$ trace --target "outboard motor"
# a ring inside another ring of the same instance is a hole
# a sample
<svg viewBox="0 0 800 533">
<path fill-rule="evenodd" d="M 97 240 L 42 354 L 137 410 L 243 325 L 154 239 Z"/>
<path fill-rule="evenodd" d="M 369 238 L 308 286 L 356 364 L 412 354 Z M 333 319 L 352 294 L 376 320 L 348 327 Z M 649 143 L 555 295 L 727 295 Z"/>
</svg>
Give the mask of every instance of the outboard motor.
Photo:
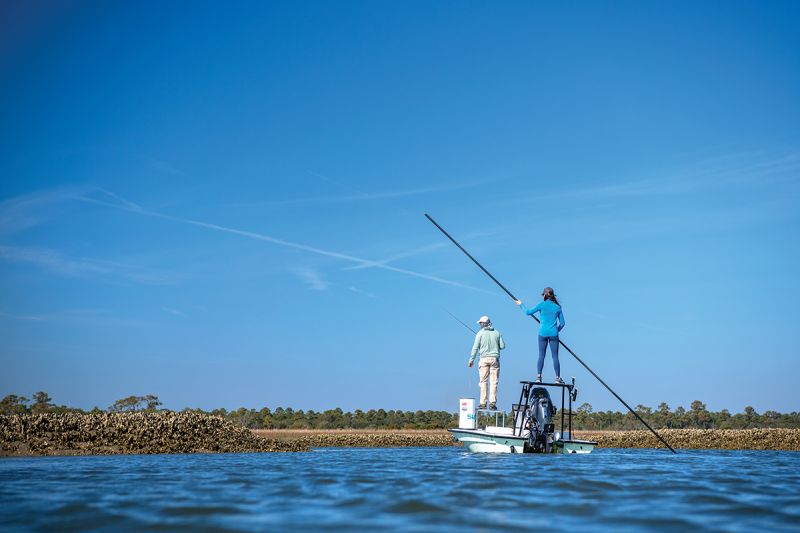
<svg viewBox="0 0 800 533">
<path fill-rule="evenodd" d="M 554 424 L 551 417 L 556 413 L 556 409 L 552 402 L 548 391 L 542 387 L 536 387 L 531 390 L 529 401 L 528 425 L 530 429 L 529 440 L 530 446 L 537 452 L 541 452 L 550 453 L 554 439 Z"/>
</svg>

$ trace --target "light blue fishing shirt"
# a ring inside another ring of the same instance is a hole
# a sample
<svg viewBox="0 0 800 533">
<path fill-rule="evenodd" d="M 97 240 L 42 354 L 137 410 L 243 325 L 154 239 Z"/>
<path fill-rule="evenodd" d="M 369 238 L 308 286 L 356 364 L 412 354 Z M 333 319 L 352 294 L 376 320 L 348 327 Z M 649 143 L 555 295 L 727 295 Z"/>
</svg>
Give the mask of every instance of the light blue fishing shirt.
<svg viewBox="0 0 800 533">
<path fill-rule="evenodd" d="M 524 304 L 520 305 L 521 308 L 526 315 L 533 315 L 540 311 L 540 321 L 539 336 L 546 337 L 550 337 L 557 336 L 559 331 L 565 326 L 565 321 L 561 306 L 549 300 L 544 300 L 531 309 L 527 309 Z"/>
<path fill-rule="evenodd" d="M 475 340 L 473 345 L 469 361 L 471 364 L 479 353 L 479 357 L 497 357 L 499 360 L 500 350 L 505 349 L 505 343 L 501 334 L 490 326 L 481 329 L 476 335 Z"/>
</svg>

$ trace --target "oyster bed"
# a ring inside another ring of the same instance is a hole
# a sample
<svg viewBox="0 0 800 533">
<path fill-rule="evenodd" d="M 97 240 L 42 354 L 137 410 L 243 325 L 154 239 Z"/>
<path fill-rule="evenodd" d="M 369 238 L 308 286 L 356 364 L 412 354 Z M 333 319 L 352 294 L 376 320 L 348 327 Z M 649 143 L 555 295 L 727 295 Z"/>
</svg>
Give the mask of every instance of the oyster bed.
<svg viewBox="0 0 800 533">
<path fill-rule="evenodd" d="M 382 432 L 378 433 L 322 433 L 302 436 L 293 442 L 313 448 L 320 447 L 439 447 L 454 445 L 454 440 L 451 434 L 447 433 L 397 433 Z"/>
<path fill-rule="evenodd" d="M 0 455 L 99 455 L 124 454 L 259 452 L 293 452 L 328 447 L 437 447 L 458 445 L 447 431 L 441 430 L 250 430 L 218 417 L 190 412 L 159 412 L 81 414 L 71 413 L 0 416 Z M 665 429 L 658 432 L 675 448 L 704 449 L 800 451 L 800 429 L 747 429 L 731 430 Z M 663 446 L 650 432 L 643 431 L 575 431 L 575 438 L 596 440 L 602 448 L 659 448 Z"/>
<path fill-rule="evenodd" d="M 312 448 L 327 447 L 391 447 L 414 446 L 460 446 L 446 430 L 419 431 L 415 430 L 254 430 L 259 435 L 287 442 L 296 442 Z M 675 448 L 694 449 L 762 450 L 800 451 L 800 429 L 732 429 L 728 430 L 700 429 L 662 429 L 657 431 Z M 647 430 L 635 431 L 597 431 L 575 430 L 574 437 L 582 439 L 595 440 L 601 448 L 664 448 L 662 444 Z"/>
<path fill-rule="evenodd" d="M 763 428 L 759 429 L 662 429 L 657 431 L 673 448 L 700 449 L 763 450 L 800 451 L 800 429 Z M 663 444 L 659 442 L 653 434 L 646 430 L 628 431 L 583 431 L 575 430 L 574 434 L 576 438 L 594 440 L 598 442 L 598 447 L 609 448 L 664 448 Z"/>
<path fill-rule="evenodd" d="M 127 454 L 193 453 L 308 451 L 308 447 L 298 442 L 281 442 L 257 436 L 249 430 L 218 417 L 188 412 L 137 412 L 88 414 L 68 413 L 61 414 L 49 413 L 34 415 L 0 415 L 0 455 L 94 455 Z"/>
</svg>

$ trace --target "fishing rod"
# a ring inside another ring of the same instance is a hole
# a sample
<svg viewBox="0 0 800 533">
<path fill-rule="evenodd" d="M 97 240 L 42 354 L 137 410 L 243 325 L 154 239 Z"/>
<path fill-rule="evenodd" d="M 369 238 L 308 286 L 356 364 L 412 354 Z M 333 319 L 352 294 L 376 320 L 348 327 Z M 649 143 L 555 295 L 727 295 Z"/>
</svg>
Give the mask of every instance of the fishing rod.
<svg viewBox="0 0 800 533">
<path fill-rule="evenodd" d="M 443 308 L 442 309 L 454 319 L 466 328 L 472 333 L 477 335 L 477 332 L 449 311 L 447 309 Z"/>
<path fill-rule="evenodd" d="M 452 318 L 462 325 L 472 333 L 476 335 L 477 335 L 477 332 L 473 329 L 444 307 L 440 308 L 452 317 Z"/>
<path fill-rule="evenodd" d="M 608 385 L 574 352 L 559 338 L 559 344 L 563 347 L 588 371 L 641 422 L 670 450 L 674 453 L 678 453 L 667 443 L 667 441 L 660 435 L 635 411 Z M 487 270 L 443 228 L 428 214 L 424 213 L 425 217 L 433 224 L 471 260 L 505 292 L 515 302 L 519 300 L 498 280 Z M 540 321 L 536 316 L 530 315 L 538 324 Z"/>
</svg>

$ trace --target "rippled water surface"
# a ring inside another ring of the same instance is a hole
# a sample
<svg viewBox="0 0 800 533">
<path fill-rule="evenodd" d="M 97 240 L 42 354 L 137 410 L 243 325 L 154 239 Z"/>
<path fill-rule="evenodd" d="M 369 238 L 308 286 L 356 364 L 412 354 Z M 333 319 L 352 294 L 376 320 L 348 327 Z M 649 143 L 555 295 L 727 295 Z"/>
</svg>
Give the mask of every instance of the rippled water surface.
<svg viewBox="0 0 800 533">
<path fill-rule="evenodd" d="M 599 449 L 590 455 L 502 455 L 470 454 L 458 448 L 402 448 L 398 449 L 320 449 L 310 453 L 29 458 L 0 458 L 0 529 L 4 531 L 145 531 L 149 530 L 238 531 L 263 530 L 410 530 L 427 531 L 564 529 L 580 531 L 690 531 L 800 530 L 800 452 L 682 451 L 676 457 L 663 451 Z"/>
</svg>

